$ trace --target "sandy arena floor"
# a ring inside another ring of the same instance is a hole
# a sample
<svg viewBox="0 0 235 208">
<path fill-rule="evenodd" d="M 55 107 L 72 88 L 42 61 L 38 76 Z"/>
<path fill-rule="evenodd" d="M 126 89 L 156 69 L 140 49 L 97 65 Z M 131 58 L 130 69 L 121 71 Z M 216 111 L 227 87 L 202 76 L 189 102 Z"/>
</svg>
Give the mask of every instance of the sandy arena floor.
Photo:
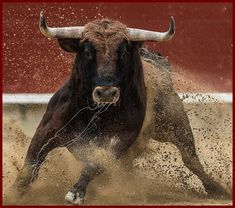
<svg viewBox="0 0 235 208">
<path fill-rule="evenodd" d="M 164 143 L 165 144 L 150 140 L 147 146 L 149 150 L 133 161 L 134 166 L 134 170 L 132 174 L 126 172 L 121 168 L 120 164 L 116 164 L 110 171 L 98 177 L 88 186 L 85 204 L 89 205 L 96 204 L 116 205 L 121 204 L 169 204 L 231 204 L 232 202 L 228 200 L 215 200 L 207 198 L 203 187 L 201 181 L 186 168 L 183 164 L 178 150 L 172 144 Z M 232 105 L 228 104 L 216 103 L 206 103 L 184 104 L 191 122 L 191 126 L 195 136 L 195 142 L 200 159 L 205 169 L 209 173 L 227 189 L 231 191 L 232 181 Z M 15 179 L 17 174 L 23 163 L 29 143 L 40 120 L 45 109 L 45 106 L 39 105 L 24 106 L 16 105 L 3 105 L 3 182 L 4 204 L 12 204 L 12 197 L 8 191 Z M 64 148 L 54 150 L 51 154 L 56 154 L 48 160 L 42 167 L 39 173 L 39 179 L 32 185 L 28 194 L 24 197 L 17 200 L 17 204 L 50 204 L 69 204 L 63 199 L 68 190 L 77 180 L 79 176 L 82 163 L 75 160 L 71 154 Z"/>
</svg>

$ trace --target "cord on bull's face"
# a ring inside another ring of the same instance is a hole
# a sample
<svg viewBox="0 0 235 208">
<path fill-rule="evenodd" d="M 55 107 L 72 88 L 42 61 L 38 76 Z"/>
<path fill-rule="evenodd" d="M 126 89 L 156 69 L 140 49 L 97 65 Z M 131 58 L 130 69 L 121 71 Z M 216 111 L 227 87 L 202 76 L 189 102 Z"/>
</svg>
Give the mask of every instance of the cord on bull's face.
<svg viewBox="0 0 235 208">
<path fill-rule="evenodd" d="M 90 121 L 86 127 L 82 132 L 82 133 L 79 134 L 78 138 L 71 140 L 68 145 L 66 145 L 64 146 L 68 147 L 72 144 L 79 140 L 80 139 L 84 138 L 86 135 L 83 136 L 83 134 L 85 134 L 87 130 L 91 128 L 94 124 L 96 118 L 97 119 L 99 115 L 105 112 L 106 111 L 107 111 L 111 104 L 104 104 L 106 105 L 102 106 L 100 110 L 94 114 Z M 93 122 L 93 125 L 89 128 L 88 128 L 90 124 L 92 124 Z"/>
</svg>

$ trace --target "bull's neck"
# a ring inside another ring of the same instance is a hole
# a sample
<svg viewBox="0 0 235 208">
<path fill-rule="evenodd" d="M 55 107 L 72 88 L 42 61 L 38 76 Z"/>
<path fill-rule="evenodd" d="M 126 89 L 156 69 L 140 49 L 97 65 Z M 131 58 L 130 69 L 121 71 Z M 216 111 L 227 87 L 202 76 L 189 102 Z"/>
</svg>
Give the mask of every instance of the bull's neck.
<svg viewBox="0 0 235 208">
<path fill-rule="evenodd" d="M 126 104 L 127 106 L 129 102 L 130 105 L 136 104 L 145 109 L 146 107 L 146 89 L 144 79 L 143 68 L 141 60 L 138 58 L 136 58 L 138 64 L 137 64 L 131 67 L 135 67 L 129 72 L 131 72 L 128 78 L 130 80 L 127 80 L 125 85 L 123 94 L 123 99 L 126 100 Z"/>
<path fill-rule="evenodd" d="M 145 87 L 144 80 L 138 80 L 138 82 L 133 85 L 125 92 L 124 93 L 123 99 L 125 100 L 125 105 L 135 105 L 145 109 L 146 105 L 146 91 Z"/>
</svg>

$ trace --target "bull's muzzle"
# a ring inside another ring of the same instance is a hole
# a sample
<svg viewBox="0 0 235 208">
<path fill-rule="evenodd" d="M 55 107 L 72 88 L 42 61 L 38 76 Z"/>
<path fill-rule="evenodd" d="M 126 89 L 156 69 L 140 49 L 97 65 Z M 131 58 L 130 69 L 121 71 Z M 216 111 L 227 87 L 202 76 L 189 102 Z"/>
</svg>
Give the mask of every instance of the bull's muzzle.
<svg viewBox="0 0 235 208">
<path fill-rule="evenodd" d="M 120 92 L 118 88 L 116 87 L 97 86 L 93 91 L 92 96 L 93 96 L 93 100 L 97 103 L 105 104 L 106 103 L 115 103 L 119 100 L 120 94 Z"/>
</svg>

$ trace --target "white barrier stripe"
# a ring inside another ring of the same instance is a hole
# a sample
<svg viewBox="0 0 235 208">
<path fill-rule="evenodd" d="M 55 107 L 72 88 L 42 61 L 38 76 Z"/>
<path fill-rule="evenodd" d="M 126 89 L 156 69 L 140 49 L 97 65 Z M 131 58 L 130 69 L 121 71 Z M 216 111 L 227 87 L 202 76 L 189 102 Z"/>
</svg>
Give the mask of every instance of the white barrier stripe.
<svg viewBox="0 0 235 208">
<path fill-rule="evenodd" d="M 3 104 L 47 104 L 49 101 L 53 94 L 49 93 L 44 93 L 40 94 L 40 93 L 35 94 L 31 93 L 22 93 L 12 94 L 4 93 L 3 96 Z M 233 99 L 232 93 L 178 93 L 181 99 L 183 99 L 183 102 L 189 103 L 200 102 L 219 102 L 232 103 Z"/>
<path fill-rule="evenodd" d="M 184 100 L 182 101 L 187 103 L 200 102 L 215 102 L 232 103 L 233 101 L 233 94 L 231 93 L 179 93 L 179 96 Z"/>
<path fill-rule="evenodd" d="M 47 104 L 52 96 L 54 94 L 48 93 L 39 93 L 35 94 L 31 93 L 8 94 L 4 93 L 3 96 L 3 104 Z"/>
</svg>

